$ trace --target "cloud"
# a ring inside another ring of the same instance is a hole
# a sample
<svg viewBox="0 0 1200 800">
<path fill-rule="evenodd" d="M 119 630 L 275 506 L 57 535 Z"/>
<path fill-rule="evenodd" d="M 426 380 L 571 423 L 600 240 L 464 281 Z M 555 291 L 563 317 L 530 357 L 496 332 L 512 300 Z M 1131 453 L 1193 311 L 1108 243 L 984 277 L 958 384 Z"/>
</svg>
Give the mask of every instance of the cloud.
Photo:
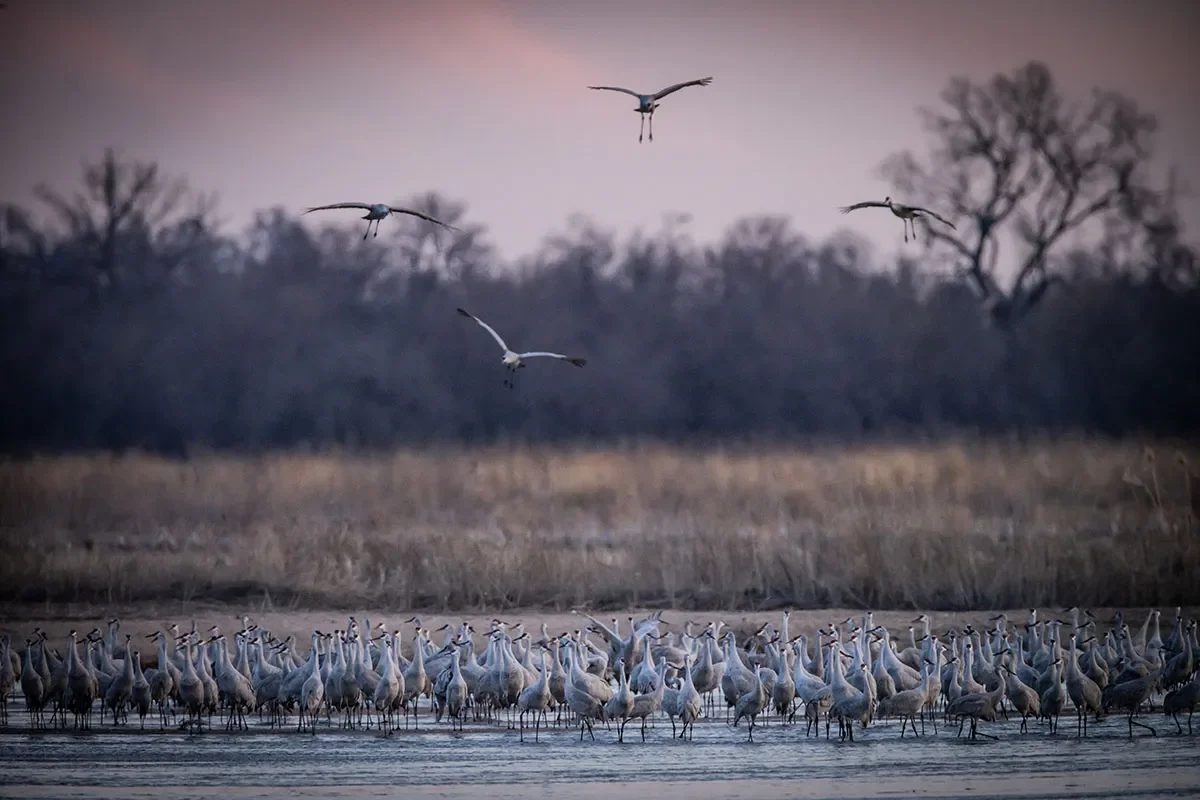
<svg viewBox="0 0 1200 800">
<path fill-rule="evenodd" d="M 449 39 L 435 36 L 427 55 L 444 67 L 474 82 L 500 90 L 517 82 L 525 81 L 553 91 L 579 88 L 596 80 L 597 71 L 583 60 L 556 42 L 553 35 L 538 31 L 535 26 L 523 20 L 511 9 L 497 2 L 477 0 L 473 3 L 444 6 L 453 16 L 438 26 Z"/>
<path fill-rule="evenodd" d="M 71 71 L 108 85 L 118 92 L 129 95 L 156 112 L 171 111 L 181 106 L 213 112 L 239 113 L 250 105 L 250 98 L 233 85 L 197 76 L 184 76 L 167 65 L 151 63 L 126 35 L 113 30 L 102 22 L 79 15 L 47 10 L 43 24 L 46 32 L 46 49 L 57 63 L 70 65 Z"/>
</svg>

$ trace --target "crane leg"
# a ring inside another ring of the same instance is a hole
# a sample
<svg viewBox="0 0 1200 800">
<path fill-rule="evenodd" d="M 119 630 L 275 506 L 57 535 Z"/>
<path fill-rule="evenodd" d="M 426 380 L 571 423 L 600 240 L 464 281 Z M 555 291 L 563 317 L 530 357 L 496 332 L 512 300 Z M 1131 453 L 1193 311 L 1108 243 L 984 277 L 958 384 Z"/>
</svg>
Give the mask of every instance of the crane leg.
<svg viewBox="0 0 1200 800">
<path fill-rule="evenodd" d="M 1152 735 L 1157 736 L 1156 730 L 1151 726 L 1139 722 L 1133 719 L 1133 715 L 1132 711 L 1129 718 L 1130 726 L 1130 735 L 1132 739 L 1132 726 L 1136 725 L 1147 730 L 1151 731 Z"/>
<path fill-rule="evenodd" d="M 645 115 L 644 112 L 641 116 L 641 128 L 639 132 L 639 143 L 643 143 L 643 137 L 645 125 Z"/>
<path fill-rule="evenodd" d="M 653 143 L 653 111 L 651 111 L 649 115 L 649 141 Z"/>
</svg>

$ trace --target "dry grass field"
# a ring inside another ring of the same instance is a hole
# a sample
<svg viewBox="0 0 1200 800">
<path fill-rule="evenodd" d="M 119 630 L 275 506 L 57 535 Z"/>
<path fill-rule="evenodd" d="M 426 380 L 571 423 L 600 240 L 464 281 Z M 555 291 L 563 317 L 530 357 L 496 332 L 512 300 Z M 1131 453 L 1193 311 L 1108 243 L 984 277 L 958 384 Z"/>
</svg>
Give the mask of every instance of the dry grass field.
<svg viewBox="0 0 1200 800">
<path fill-rule="evenodd" d="M 513 447 L 399 452 L 388 456 L 274 454 L 260 457 L 201 456 L 180 463 L 142 455 L 55 457 L 0 462 L 0 601 L 7 603 L 237 602 L 264 608 L 548 609 L 645 607 L 767 609 L 781 606 L 965 609 L 1066 605 L 1124 606 L 1187 605 L 1200 601 L 1200 484 L 1198 451 L 1173 445 L 1070 440 L 1051 442 L 973 442 L 845 448 L 675 448 L 658 445 L 579 449 Z"/>
</svg>

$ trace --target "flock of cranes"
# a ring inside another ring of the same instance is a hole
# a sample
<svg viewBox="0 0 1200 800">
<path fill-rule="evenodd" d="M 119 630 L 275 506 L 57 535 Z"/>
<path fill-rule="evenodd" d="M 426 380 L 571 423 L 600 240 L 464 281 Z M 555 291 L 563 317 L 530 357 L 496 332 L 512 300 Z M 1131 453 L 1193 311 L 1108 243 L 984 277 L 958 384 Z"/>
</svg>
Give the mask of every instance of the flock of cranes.
<svg viewBox="0 0 1200 800">
<path fill-rule="evenodd" d="M 30 727 L 89 729 L 97 722 L 126 727 L 133 711 L 139 724 L 202 731 L 218 722 L 228 730 L 247 730 L 255 713 L 258 725 L 315 734 L 319 728 L 369 728 L 390 734 L 400 728 L 503 724 L 537 740 L 547 726 L 578 726 L 581 741 L 603 723 L 622 742 L 631 721 L 646 741 L 648 724 L 670 722 L 672 737 L 691 738 L 696 721 L 705 719 L 745 728 L 748 739 L 772 718 L 785 728 L 804 722 L 805 735 L 830 735 L 835 722 L 839 741 L 889 719 L 899 721 L 898 736 L 937 734 L 939 718 L 960 736 L 997 738 L 978 727 L 1003 717 L 1019 722 L 1019 734 L 1057 734 L 1061 714 L 1074 714 L 1077 737 L 1108 713 L 1123 715 L 1131 739 L 1137 727 L 1158 735 L 1142 714 L 1159 710 L 1189 735 L 1200 692 L 1196 622 L 1177 612 L 1165 635 L 1156 609 L 1135 630 L 1117 613 L 1105 633 L 1089 611 L 1072 608 L 1067 619 L 1040 620 L 1035 609 L 1020 626 L 998 614 L 984 631 L 970 626 L 936 635 L 926 614 L 913 621 L 906 642 L 896 640 L 870 613 L 793 637 L 786 610 L 777 629 L 770 621 L 739 639 L 722 621 L 670 625 L 656 612 L 622 627 L 582 613 L 578 629 L 552 636 L 543 623 L 538 635 L 496 618 L 481 636 L 468 622 L 431 631 L 413 616 L 409 633 L 350 617 L 344 630 L 312 632 L 307 653 L 300 653 L 294 636 L 280 638 L 244 617 L 236 633 L 186 631 L 172 624 L 146 635 L 121 635 L 117 618 L 81 637 L 73 630 L 58 650 L 39 628 L 17 649 L 5 633 L 0 640 L 0 722 L 11 725 L 10 702 L 20 690 Z"/>
<path fill-rule="evenodd" d="M 308 208 L 304 213 L 323 210 L 354 209 L 367 211 L 362 218 L 368 222 L 363 237 L 364 241 L 371 232 L 374 223 L 374 235 L 377 237 L 380 221 L 394 214 L 411 215 L 453 231 L 459 229 L 432 216 L 410 209 L 381 203 L 346 202 Z M 712 83 L 712 76 L 674 84 L 651 94 L 643 94 L 626 88 L 613 86 L 589 86 L 588 89 L 620 92 L 632 96 L 638 100 L 638 107 L 634 110 L 641 115 L 642 126 L 638 141 L 643 142 L 647 119 L 649 119 L 649 140 L 653 142 L 653 119 L 662 99 L 682 89 L 694 86 L 706 87 Z M 904 241 L 908 242 L 910 228 L 914 242 L 916 238 L 915 220 L 919 218 L 930 218 L 954 228 L 953 223 L 929 209 L 901 204 L 888 197 L 882 202 L 874 201 L 863 202 L 840 208 L 842 213 L 869 207 L 887 208 L 904 223 Z M 495 330 L 471 314 L 459 308 L 459 313 L 474 320 L 488 331 L 504 351 L 502 361 L 508 372 L 503 384 L 507 388 L 514 388 L 515 371 L 525 366 L 523 359 L 534 357 L 550 357 L 565 360 L 578 367 L 583 367 L 585 359 L 547 352 L 517 353 L 511 350 Z"/>
</svg>

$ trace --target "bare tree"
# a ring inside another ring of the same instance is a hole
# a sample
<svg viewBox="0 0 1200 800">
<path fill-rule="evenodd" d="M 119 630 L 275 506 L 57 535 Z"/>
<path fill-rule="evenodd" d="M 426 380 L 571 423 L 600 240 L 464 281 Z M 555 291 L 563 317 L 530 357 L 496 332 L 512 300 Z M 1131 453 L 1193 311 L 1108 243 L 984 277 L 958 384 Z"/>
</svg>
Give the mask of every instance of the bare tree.
<svg viewBox="0 0 1200 800">
<path fill-rule="evenodd" d="M 1155 193 L 1146 187 L 1144 174 L 1157 122 L 1120 93 L 1096 90 L 1085 102 L 1068 103 L 1060 95 L 1046 66 L 1034 61 L 1010 74 L 997 75 L 984 85 L 955 77 L 943 93 L 944 108 L 920 112 L 937 141 L 926 165 L 907 152 L 886 161 L 884 171 L 900 192 L 947 210 L 959 224 L 957 230 L 932 226 L 925 237 L 928 247 L 951 259 L 957 274 L 971 282 L 996 324 L 1004 326 L 1026 315 L 1061 276 L 1053 270 L 1061 242 L 1090 223 L 1117 217 L 1137 218 Z M 1019 249 L 1014 280 L 1005 291 L 995 277 L 1002 239 L 1015 241 Z"/>
<path fill-rule="evenodd" d="M 84 164 L 82 190 L 69 197 L 46 186 L 38 187 L 37 194 L 54 212 L 66 229 L 66 234 L 89 250 L 94 282 L 101 287 L 122 281 L 121 256 L 122 243 L 140 242 L 145 250 L 156 249 L 160 268 L 169 274 L 187 263 L 189 252 L 210 226 L 215 204 L 211 196 L 192 192 L 183 179 L 164 176 L 155 163 L 121 161 L 111 148 L 98 164 Z"/>
<path fill-rule="evenodd" d="M 401 216 L 395 236 L 399 246 L 397 256 L 398 266 L 410 275 L 436 275 L 442 278 L 459 277 L 463 272 L 485 262 L 491 255 L 491 250 L 484 240 L 485 228 L 477 223 L 464 222 L 467 211 L 465 204 L 444 198 L 432 191 L 411 199 L 405 206 L 441 220 L 459 229 L 451 231 L 415 217 Z M 377 276 L 376 284 L 387 281 L 392 276 L 390 272 Z"/>
</svg>

